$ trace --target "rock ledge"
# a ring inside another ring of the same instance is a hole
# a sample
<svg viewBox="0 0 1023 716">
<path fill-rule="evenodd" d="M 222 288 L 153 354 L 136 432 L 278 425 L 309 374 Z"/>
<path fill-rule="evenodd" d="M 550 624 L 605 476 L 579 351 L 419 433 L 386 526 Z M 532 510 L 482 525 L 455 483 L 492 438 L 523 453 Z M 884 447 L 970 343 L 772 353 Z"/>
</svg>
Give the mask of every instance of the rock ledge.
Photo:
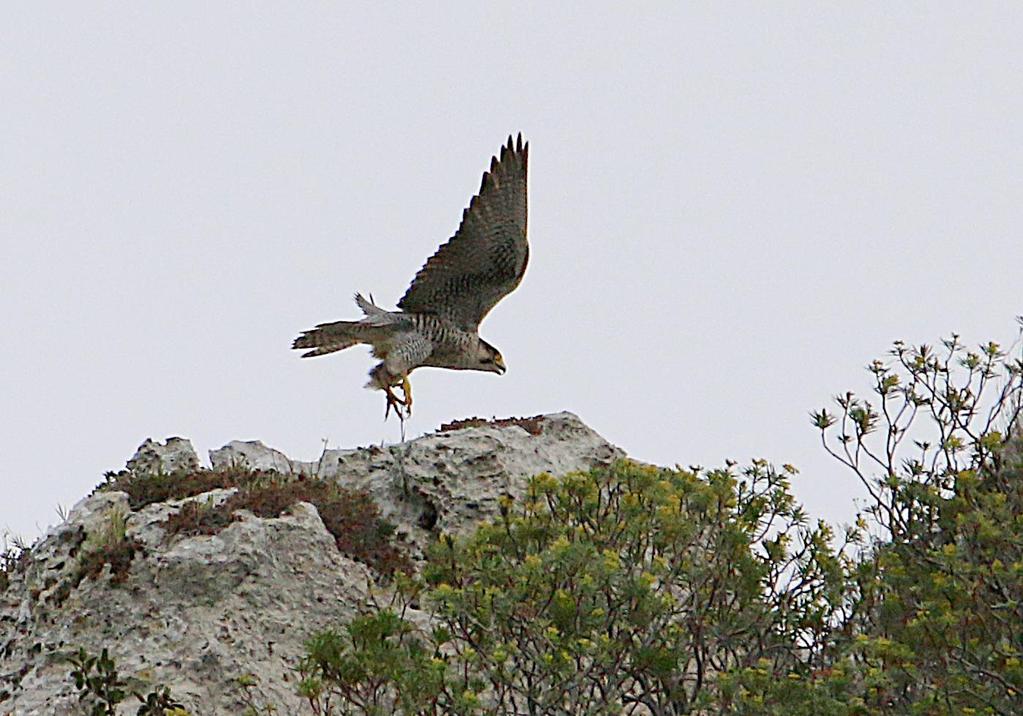
<svg viewBox="0 0 1023 716">
<path fill-rule="evenodd" d="M 378 578 L 367 566 L 340 553 L 314 506 L 301 502 L 279 518 L 263 519 L 243 512 L 217 535 L 167 537 L 161 524 L 190 501 L 220 502 L 233 492 L 222 489 L 187 498 L 152 504 L 132 511 L 126 492 L 99 491 L 81 501 L 31 549 L 0 592 L 0 715 L 72 715 L 81 711 L 60 655 L 80 646 L 95 654 L 107 646 L 121 673 L 138 675 L 152 684 L 166 684 L 194 716 L 238 714 L 244 711 L 242 677 L 255 678 L 258 698 L 281 713 L 301 713 L 303 706 L 291 688 L 292 668 L 309 634 L 354 614 L 370 597 Z M 608 463 L 624 455 L 569 412 L 524 419 L 456 421 L 436 432 L 399 445 L 325 451 L 317 461 L 297 461 L 261 443 L 235 441 L 209 454 L 213 469 L 237 467 L 324 478 L 371 495 L 387 520 L 397 526 L 396 537 L 414 560 L 440 531 L 462 533 L 496 514 L 501 495 L 521 496 L 529 477 L 545 471 L 557 475 Z M 163 445 L 147 439 L 125 468 L 135 475 L 198 469 L 199 460 L 188 440 L 170 437 Z M 139 545 L 122 574 L 107 565 L 97 576 L 81 576 L 80 556 L 90 543 L 117 529 Z M 138 705 L 125 701 L 119 714 L 135 713 Z"/>
</svg>

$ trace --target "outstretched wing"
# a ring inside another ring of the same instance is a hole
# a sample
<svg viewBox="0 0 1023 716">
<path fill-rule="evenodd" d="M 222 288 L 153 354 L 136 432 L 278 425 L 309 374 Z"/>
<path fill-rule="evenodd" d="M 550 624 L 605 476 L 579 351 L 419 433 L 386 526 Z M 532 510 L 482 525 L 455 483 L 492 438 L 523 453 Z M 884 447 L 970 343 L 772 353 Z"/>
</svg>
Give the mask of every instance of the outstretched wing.
<svg viewBox="0 0 1023 716">
<path fill-rule="evenodd" d="M 519 133 L 516 144 L 510 136 L 499 157 L 492 158 L 490 170 L 484 173 L 480 190 L 464 211 L 460 225 L 455 235 L 439 248 L 417 274 L 397 306 L 404 311 L 414 313 L 432 313 L 446 317 L 473 331 L 499 300 L 516 288 L 521 281 L 528 261 L 527 226 L 527 171 L 528 145 Z"/>
</svg>

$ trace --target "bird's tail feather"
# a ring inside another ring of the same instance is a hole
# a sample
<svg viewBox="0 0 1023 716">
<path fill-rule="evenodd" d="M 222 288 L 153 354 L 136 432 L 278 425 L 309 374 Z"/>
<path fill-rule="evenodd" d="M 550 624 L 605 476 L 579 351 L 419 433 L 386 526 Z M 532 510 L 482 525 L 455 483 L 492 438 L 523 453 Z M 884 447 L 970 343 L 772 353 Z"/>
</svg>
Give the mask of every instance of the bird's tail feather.
<svg viewBox="0 0 1023 716">
<path fill-rule="evenodd" d="M 303 358 L 323 355 L 338 351 L 362 343 L 372 343 L 376 340 L 386 336 L 392 331 L 398 315 L 385 310 L 376 305 L 371 294 L 369 300 L 357 292 L 355 300 L 365 317 L 358 321 L 341 321 L 319 324 L 314 328 L 306 331 L 295 340 L 292 347 L 296 349 L 312 349 L 302 355 Z"/>
<path fill-rule="evenodd" d="M 339 321 L 330 323 L 319 324 L 314 328 L 304 332 L 293 342 L 292 349 L 312 349 L 302 355 L 303 358 L 323 355 L 342 350 L 360 343 L 367 342 L 366 325 L 361 322 L 345 321 Z"/>
<path fill-rule="evenodd" d="M 394 323 L 394 317 L 392 313 L 376 305 L 371 294 L 368 300 L 361 293 L 356 293 L 354 298 L 358 306 L 364 312 L 365 318 L 360 322 L 365 325 L 382 326 Z"/>
</svg>

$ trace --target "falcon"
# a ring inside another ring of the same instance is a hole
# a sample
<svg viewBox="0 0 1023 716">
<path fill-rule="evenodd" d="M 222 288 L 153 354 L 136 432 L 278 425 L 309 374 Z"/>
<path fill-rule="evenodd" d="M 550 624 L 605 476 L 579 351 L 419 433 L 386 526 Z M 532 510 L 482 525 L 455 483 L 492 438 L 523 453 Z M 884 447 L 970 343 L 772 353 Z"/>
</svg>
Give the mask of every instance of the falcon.
<svg viewBox="0 0 1023 716">
<path fill-rule="evenodd" d="M 411 415 L 412 393 L 408 375 L 420 366 L 502 373 L 507 370 L 501 353 L 478 335 L 479 324 L 497 303 L 520 284 L 528 262 L 527 223 L 527 173 L 528 145 L 519 134 L 516 142 L 510 137 L 483 177 L 480 189 L 463 212 L 458 230 L 422 267 L 397 305 L 398 311 L 385 310 L 358 293 L 354 299 L 364 315 L 360 320 L 324 323 L 302 333 L 293 343 L 293 349 L 309 349 L 302 358 L 325 355 L 360 344 L 371 345 L 373 356 L 382 361 L 370 370 L 367 388 L 382 390 L 386 396 L 385 419 L 393 408 L 401 421 Z M 402 398 L 393 390 L 402 388 Z"/>
</svg>

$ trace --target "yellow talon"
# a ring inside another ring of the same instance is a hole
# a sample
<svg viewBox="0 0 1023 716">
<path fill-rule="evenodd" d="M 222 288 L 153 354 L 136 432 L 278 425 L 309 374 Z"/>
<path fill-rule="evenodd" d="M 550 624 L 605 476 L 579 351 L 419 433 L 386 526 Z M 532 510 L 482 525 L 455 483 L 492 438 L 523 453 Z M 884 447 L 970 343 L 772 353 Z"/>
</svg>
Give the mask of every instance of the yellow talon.
<svg viewBox="0 0 1023 716">
<path fill-rule="evenodd" d="M 406 374 L 402 380 L 401 386 L 404 396 L 404 400 L 402 401 L 406 409 L 406 415 L 411 417 L 412 399 L 411 385 Z"/>
</svg>

